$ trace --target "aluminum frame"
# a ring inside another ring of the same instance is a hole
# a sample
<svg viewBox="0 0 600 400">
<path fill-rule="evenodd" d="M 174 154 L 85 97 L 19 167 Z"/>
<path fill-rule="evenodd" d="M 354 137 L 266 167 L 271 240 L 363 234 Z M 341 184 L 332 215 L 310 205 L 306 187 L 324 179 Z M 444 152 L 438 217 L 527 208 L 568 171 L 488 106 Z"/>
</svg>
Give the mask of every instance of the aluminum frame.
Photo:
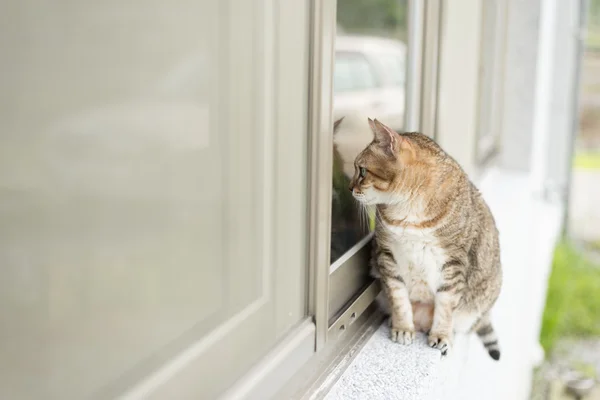
<svg viewBox="0 0 600 400">
<path fill-rule="evenodd" d="M 489 69 L 488 77 L 481 73 L 479 79 L 479 93 L 476 150 L 475 148 L 476 161 L 480 166 L 487 163 L 499 149 L 502 129 L 503 97 L 504 68 L 506 51 L 506 33 L 508 9 L 509 5 L 503 1 L 484 2 L 482 13 L 481 26 L 482 35 L 480 45 L 481 62 L 480 72 L 485 68 Z M 484 31 L 491 28 L 491 43 L 487 42 Z M 495 8 L 489 21 L 487 17 L 491 7 Z M 491 46 L 491 52 L 484 51 Z"/>
<path fill-rule="evenodd" d="M 309 314 L 314 316 L 316 327 L 315 349 L 319 351 L 325 346 L 328 326 L 329 260 L 330 253 L 332 156 L 333 137 L 332 126 L 333 81 L 334 51 L 336 27 L 336 0 L 313 0 L 311 4 L 310 17 L 310 31 L 309 80 L 310 84 L 309 93 L 309 225 L 308 233 L 309 253 L 309 301 L 308 308 Z"/>
</svg>

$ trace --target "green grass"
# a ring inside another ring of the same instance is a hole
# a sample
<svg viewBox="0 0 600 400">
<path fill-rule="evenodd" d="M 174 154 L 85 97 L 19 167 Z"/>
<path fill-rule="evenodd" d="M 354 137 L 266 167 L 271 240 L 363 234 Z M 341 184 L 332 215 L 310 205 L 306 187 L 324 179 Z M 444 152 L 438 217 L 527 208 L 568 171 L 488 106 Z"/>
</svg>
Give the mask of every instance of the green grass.
<svg viewBox="0 0 600 400">
<path fill-rule="evenodd" d="M 594 264 L 588 260 L 570 244 L 562 242 L 555 249 L 553 268 L 550 276 L 546 304 L 542 322 L 541 343 L 547 353 L 552 349 L 557 339 L 564 337 L 575 337 L 582 338 L 600 336 L 600 266 Z"/>
<path fill-rule="evenodd" d="M 589 27 L 588 30 L 586 38 L 585 43 L 588 48 L 596 50 L 600 49 L 600 29 L 597 27 Z"/>
<path fill-rule="evenodd" d="M 600 152 L 589 152 L 585 153 L 576 153 L 574 157 L 573 163 L 573 167 L 577 169 L 600 169 Z"/>
</svg>

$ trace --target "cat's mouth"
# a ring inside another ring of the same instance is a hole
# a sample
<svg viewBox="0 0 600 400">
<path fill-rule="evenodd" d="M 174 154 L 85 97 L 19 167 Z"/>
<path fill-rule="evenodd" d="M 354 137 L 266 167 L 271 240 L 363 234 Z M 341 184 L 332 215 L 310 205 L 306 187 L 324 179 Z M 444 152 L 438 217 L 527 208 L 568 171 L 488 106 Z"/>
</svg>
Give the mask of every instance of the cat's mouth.
<svg viewBox="0 0 600 400">
<path fill-rule="evenodd" d="M 365 198 L 365 194 L 362 192 L 358 192 L 358 191 L 353 189 L 352 191 L 352 195 L 355 199 L 360 200 Z"/>
<path fill-rule="evenodd" d="M 353 190 L 352 195 L 356 200 L 362 204 L 367 205 L 371 204 L 370 203 L 370 198 L 369 200 L 364 192 L 360 192 L 354 191 Z"/>
</svg>

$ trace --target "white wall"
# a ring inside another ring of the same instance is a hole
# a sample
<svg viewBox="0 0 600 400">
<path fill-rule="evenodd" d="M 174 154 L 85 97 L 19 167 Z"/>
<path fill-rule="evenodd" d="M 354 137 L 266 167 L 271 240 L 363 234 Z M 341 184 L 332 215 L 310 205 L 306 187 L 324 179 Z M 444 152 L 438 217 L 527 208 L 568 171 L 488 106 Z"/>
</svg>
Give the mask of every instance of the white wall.
<svg viewBox="0 0 600 400">
<path fill-rule="evenodd" d="M 468 173 L 473 173 L 475 169 L 475 157 L 478 101 L 480 49 L 480 40 L 482 9 L 482 2 L 478 0 L 465 0 L 461 1 L 446 1 L 443 8 L 442 37 L 439 73 L 439 85 L 437 139 L 441 146 L 450 154 L 457 159 Z"/>
<path fill-rule="evenodd" d="M 541 9 L 540 0 L 508 0 L 508 18 L 506 44 L 504 84 L 504 101 L 503 108 L 501 148 L 500 161 L 503 167 L 514 170 L 525 171 L 529 170 L 532 145 L 533 116 L 539 39 L 539 21 Z"/>
</svg>

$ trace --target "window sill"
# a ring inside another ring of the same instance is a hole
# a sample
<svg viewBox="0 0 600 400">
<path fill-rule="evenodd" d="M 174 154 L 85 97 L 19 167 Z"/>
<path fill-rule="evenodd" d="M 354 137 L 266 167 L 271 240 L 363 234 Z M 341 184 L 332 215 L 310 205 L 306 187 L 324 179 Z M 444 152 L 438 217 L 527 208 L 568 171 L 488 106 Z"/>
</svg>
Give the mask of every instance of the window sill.
<svg viewBox="0 0 600 400">
<path fill-rule="evenodd" d="M 502 355 L 500 362 L 493 362 L 475 336 L 456 336 L 453 350 L 448 357 L 441 358 L 439 351 L 429 348 L 423 334 L 410 346 L 399 345 L 389 340 L 387 323 L 383 324 L 369 340 L 324 398 L 328 400 L 377 399 L 480 399 L 483 392 L 488 399 L 528 398 L 532 368 L 539 357 L 539 345 L 537 341 L 545 299 L 546 284 L 555 244 L 560 234 L 563 206 L 537 200 L 531 194 L 528 174 L 514 173 L 492 168 L 482 178 L 479 185 L 495 216 L 500 232 L 504 273 L 503 291 L 492 313 L 493 322 L 499 336 Z"/>
</svg>

